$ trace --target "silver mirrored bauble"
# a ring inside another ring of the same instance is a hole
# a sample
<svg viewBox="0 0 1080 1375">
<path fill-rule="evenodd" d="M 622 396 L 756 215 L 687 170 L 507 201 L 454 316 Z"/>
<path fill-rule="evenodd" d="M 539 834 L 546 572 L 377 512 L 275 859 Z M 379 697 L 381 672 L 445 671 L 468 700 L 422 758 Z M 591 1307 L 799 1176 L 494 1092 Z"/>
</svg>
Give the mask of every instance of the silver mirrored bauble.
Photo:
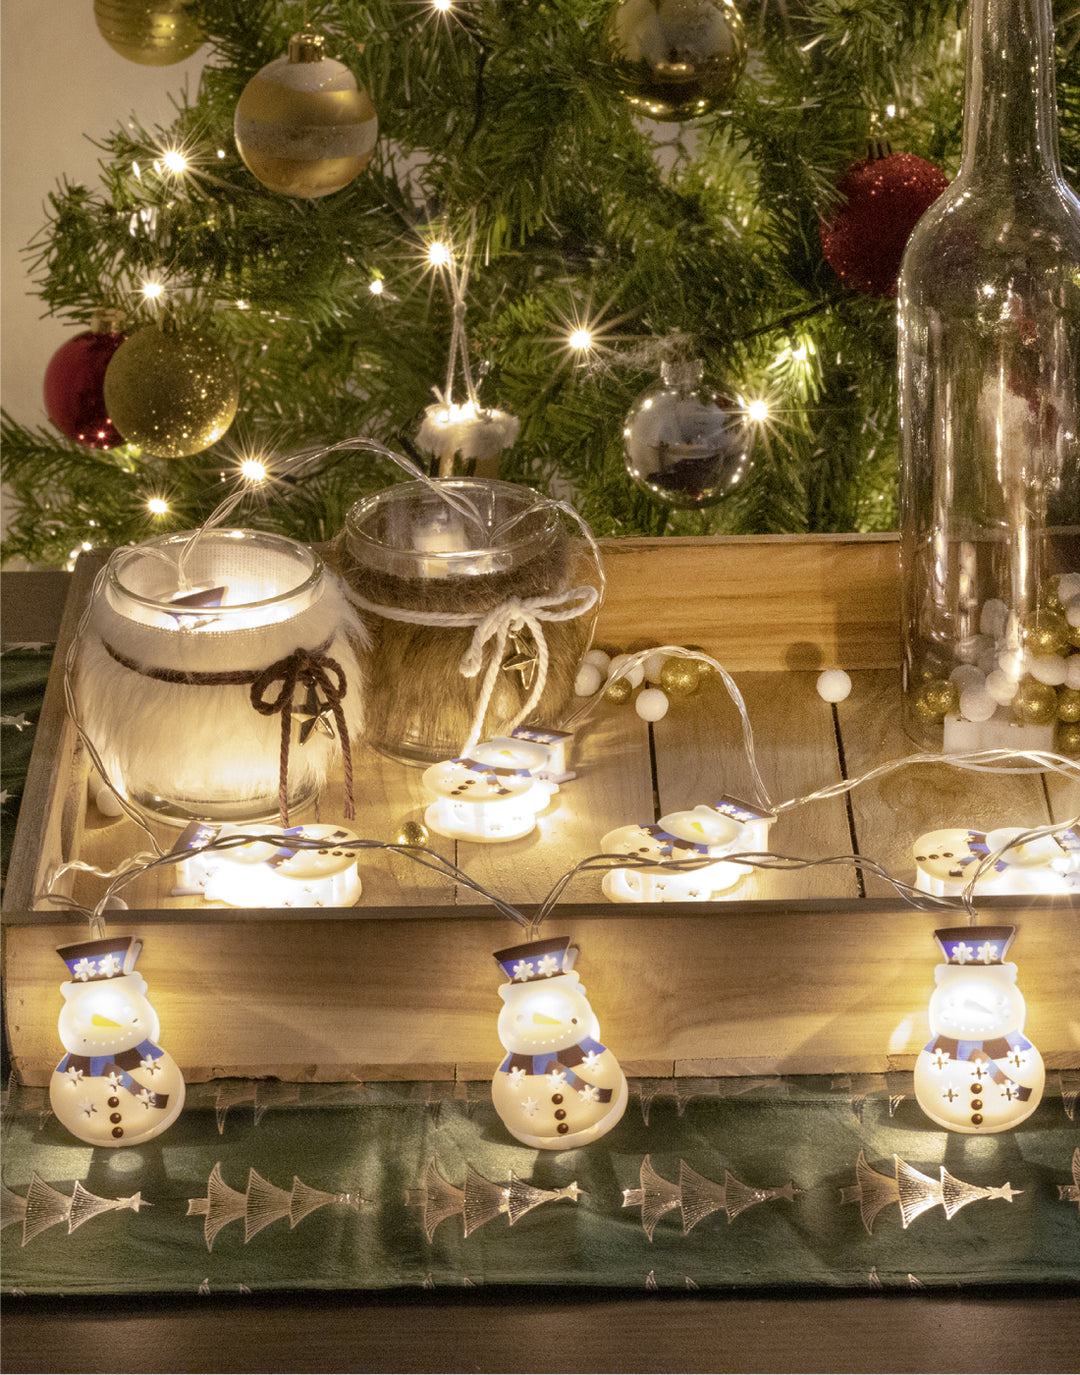
<svg viewBox="0 0 1080 1375">
<path fill-rule="evenodd" d="M 750 468 L 751 433 L 743 411 L 723 396 L 701 385 L 703 366 L 699 360 L 662 363 L 661 382 L 638 397 L 627 416 L 623 431 L 626 468 L 634 481 L 653 496 L 675 507 L 698 508 L 718 503 L 743 482 Z"/>
</svg>

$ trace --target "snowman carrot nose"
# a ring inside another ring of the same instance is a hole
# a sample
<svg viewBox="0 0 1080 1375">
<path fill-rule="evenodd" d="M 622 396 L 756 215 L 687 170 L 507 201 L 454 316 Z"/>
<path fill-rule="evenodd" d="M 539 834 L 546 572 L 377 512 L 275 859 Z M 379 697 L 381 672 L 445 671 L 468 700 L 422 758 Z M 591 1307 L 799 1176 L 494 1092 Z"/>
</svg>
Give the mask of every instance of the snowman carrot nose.
<svg viewBox="0 0 1080 1375">
<path fill-rule="evenodd" d="M 90 1020 L 92 1025 L 101 1027 L 120 1028 L 122 1024 L 98 1014 L 93 1014 Z"/>
<path fill-rule="evenodd" d="M 545 1025 L 561 1025 L 560 1019 L 550 1017 L 538 1012 L 534 1012 L 532 1022 Z"/>
</svg>

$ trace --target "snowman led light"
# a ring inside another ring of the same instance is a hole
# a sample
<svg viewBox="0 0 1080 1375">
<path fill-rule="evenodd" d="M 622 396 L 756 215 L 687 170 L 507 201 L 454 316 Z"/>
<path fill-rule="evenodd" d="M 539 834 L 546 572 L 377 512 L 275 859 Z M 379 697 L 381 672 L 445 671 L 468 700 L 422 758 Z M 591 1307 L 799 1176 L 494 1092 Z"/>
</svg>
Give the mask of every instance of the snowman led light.
<svg viewBox="0 0 1080 1375">
<path fill-rule="evenodd" d="M 541 775 L 545 774 L 552 753 L 547 745 L 521 738 L 499 737 L 473 746 L 467 756 L 431 765 L 424 773 L 422 783 L 436 798 L 425 811 L 425 822 L 430 830 L 449 838 L 494 843 L 523 838 L 535 828 L 537 814 L 546 808 L 558 786 Z"/>
<path fill-rule="evenodd" d="M 559 1150 L 585 1145 L 599 1139 L 616 1125 L 625 1111 L 629 1092 L 626 1079 L 615 1055 L 599 1041 L 599 1024 L 573 966 L 578 951 L 566 936 L 514 946 L 494 954 L 508 981 L 498 989 L 504 1003 L 499 1015 L 498 1034 L 508 1053 L 495 1073 L 492 1091 L 493 1105 L 510 1133 L 526 1145 L 541 1149 Z"/>
<path fill-rule="evenodd" d="M 1016 984 L 1017 966 L 1003 961 L 1016 932 L 1014 927 L 966 927 L 937 931 L 934 936 L 946 960 L 935 969 L 935 988 L 929 1004 L 930 1041 L 917 1057 L 914 1073 L 914 1089 L 919 1106 L 935 1123 L 950 1130 L 971 1134 L 995 1133 L 1015 1127 L 1030 1116 L 1041 1101 L 1046 1073 L 1040 1053 L 1022 1033 L 1026 1010 L 1024 1000 Z"/>
<path fill-rule="evenodd" d="M 916 887 L 937 896 L 957 896 L 963 893 L 980 864 L 992 855 L 996 856 L 975 882 L 975 892 L 979 894 L 1043 894 L 1065 893 L 1074 885 L 1070 880 L 1076 836 L 1068 830 L 1059 836 L 1045 835 L 1014 844 L 1009 843 L 1025 835 L 1024 828 L 1010 826 L 985 833 L 975 829 L 952 828 L 929 832 L 918 837 L 912 848 L 917 868 Z"/>
<path fill-rule="evenodd" d="M 604 876 L 601 886 L 606 897 L 616 902 L 708 901 L 734 888 L 749 871 L 747 866 L 721 858 L 737 852 L 756 852 L 766 849 L 771 819 L 729 799 L 723 799 L 714 807 L 703 805 L 663 816 L 656 824 L 623 826 L 605 835 L 600 843 L 605 853 L 635 855 L 638 859 L 656 861 L 647 867 L 614 869 Z M 717 861 L 694 869 L 672 870 L 671 862 L 697 858 Z"/>
<path fill-rule="evenodd" d="M 142 944 L 131 935 L 81 942 L 58 950 L 72 977 L 60 987 L 65 1000 L 59 1019 L 59 1037 L 68 1052 L 51 1075 L 50 1104 L 60 1122 L 77 1138 L 94 1146 L 114 1147 L 145 1143 L 166 1130 L 180 1114 L 185 1098 L 184 1080 L 176 1061 L 156 1044 L 160 1020 L 146 997 L 147 982 L 133 969 Z"/>
</svg>

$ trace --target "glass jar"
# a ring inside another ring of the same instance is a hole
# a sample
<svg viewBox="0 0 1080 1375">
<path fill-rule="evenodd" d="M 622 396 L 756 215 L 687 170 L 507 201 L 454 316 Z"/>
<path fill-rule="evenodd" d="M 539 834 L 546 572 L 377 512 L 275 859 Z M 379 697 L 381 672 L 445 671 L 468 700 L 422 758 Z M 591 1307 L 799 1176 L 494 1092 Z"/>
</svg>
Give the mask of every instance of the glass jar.
<svg viewBox="0 0 1080 1375">
<path fill-rule="evenodd" d="M 74 686 L 76 715 L 110 782 L 137 810 L 172 823 L 253 821 L 281 817 L 305 804 L 322 787 L 346 737 L 358 733 L 361 675 L 347 631 L 360 628 L 340 589 L 311 548 L 279 535 L 240 529 L 215 529 L 194 537 L 193 531 L 167 535 L 113 554 L 77 649 Z"/>
<path fill-rule="evenodd" d="M 592 536 L 574 538 L 559 507 L 527 487 L 494 479 L 460 478 L 400 483 L 355 504 L 330 556 L 352 590 L 370 637 L 370 646 L 361 652 L 365 676 L 365 740 L 377 750 L 404 763 L 428 764 L 456 757 L 468 745 L 530 721 L 556 729 L 570 710 L 576 673 L 589 644 L 602 589 L 602 575 Z"/>
<path fill-rule="evenodd" d="M 1080 558 L 1080 204 L 1061 176 L 1058 160 L 1050 0 L 973 0 L 970 7 L 962 167 L 957 177 L 917 224 L 902 261 L 898 304 L 905 727 L 920 744 L 949 750 L 999 747 L 1048 748 L 1072 738 L 1060 713 L 1064 690 L 1078 681 Z"/>
</svg>

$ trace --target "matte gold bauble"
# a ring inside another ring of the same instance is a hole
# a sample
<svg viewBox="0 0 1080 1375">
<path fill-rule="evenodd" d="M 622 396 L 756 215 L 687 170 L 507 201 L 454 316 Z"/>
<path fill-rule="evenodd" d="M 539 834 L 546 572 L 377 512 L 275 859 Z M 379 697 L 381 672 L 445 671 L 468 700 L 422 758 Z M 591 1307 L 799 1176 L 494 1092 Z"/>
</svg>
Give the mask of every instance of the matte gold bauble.
<svg viewBox="0 0 1080 1375">
<path fill-rule="evenodd" d="M 660 684 L 664 691 L 672 695 L 679 696 L 689 695 L 697 690 L 701 676 L 698 663 L 693 660 L 682 658 L 670 658 L 663 665 L 660 672 Z"/>
<path fill-rule="evenodd" d="M 948 679 L 931 679 L 920 686 L 916 691 L 914 701 L 914 709 L 919 719 L 927 723 L 938 721 L 951 712 L 956 711 L 959 705 L 959 693 L 956 683 Z"/>
<path fill-rule="evenodd" d="M 368 165 L 376 140 L 378 124 L 376 112 L 366 91 L 358 88 L 354 75 L 344 64 L 324 55 L 322 37 L 307 32 L 293 35 L 288 54 L 264 66 L 245 86 L 235 111 L 234 134 L 242 160 L 255 177 L 270 190 L 302 198 L 317 198 L 341 190 Z"/>
<path fill-rule="evenodd" d="M 1070 723 L 1080 721 L 1080 689 L 1065 687 L 1058 688 L 1058 695 L 1057 714 L 1060 721 Z"/>
<path fill-rule="evenodd" d="M 1024 644 L 1028 652 L 1034 655 L 1051 655 L 1061 653 L 1068 645 L 1070 628 L 1063 612 L 1046 608 L 1041 610 L 1026 623 L 1024 633 Z"/>
<path fill-rule="evenodd" d="M 730 103 L 745 65 L 747 50 L 743 20 L 732 0 L 621 0 L 607 22 L 605 41 L 619 86 L 630 105 L 654 119 L 682 121 L 703 115 Z"/>
<path fill-rule="evenodd" d="M 1058 706 L 1057 692 L 1053 687 L 1031 679 L 1026 679 L 1020 683 L 1012 702 L 1014 713 L 1024 724 L 1039 725 L 1049 724 L 1057 720 Z"/>
<path fill-rule="evenodd" d="M 114 354 L 105 375 L 104 396 L 112 421 L 128 443 L 136 444 L 151 455 L 169 458 L 187 457 L 210 447 L 226 433 L 237 410 L 239 391 L 236 371 L 226 352 L 213 339 L 187 328 L 154 324 L 135 332 Z"/>
<path fill-rule="evenodd" d="M 1065 722 L 1058 725 L 1056 736 L 1056 748 L 1060 753 L 1070 756 L 1080 756 L 1080 722 Z"/>
<path fill-rule="evenodd" d="M 165 66 L 181 62 L 193 54 L 204 42 L 204 35 L 188 11 L 188 0 L 95 0 L 94 13 L 99 32 L 109 46 L 126 59 L 140 65 Z"/>
</svg>

